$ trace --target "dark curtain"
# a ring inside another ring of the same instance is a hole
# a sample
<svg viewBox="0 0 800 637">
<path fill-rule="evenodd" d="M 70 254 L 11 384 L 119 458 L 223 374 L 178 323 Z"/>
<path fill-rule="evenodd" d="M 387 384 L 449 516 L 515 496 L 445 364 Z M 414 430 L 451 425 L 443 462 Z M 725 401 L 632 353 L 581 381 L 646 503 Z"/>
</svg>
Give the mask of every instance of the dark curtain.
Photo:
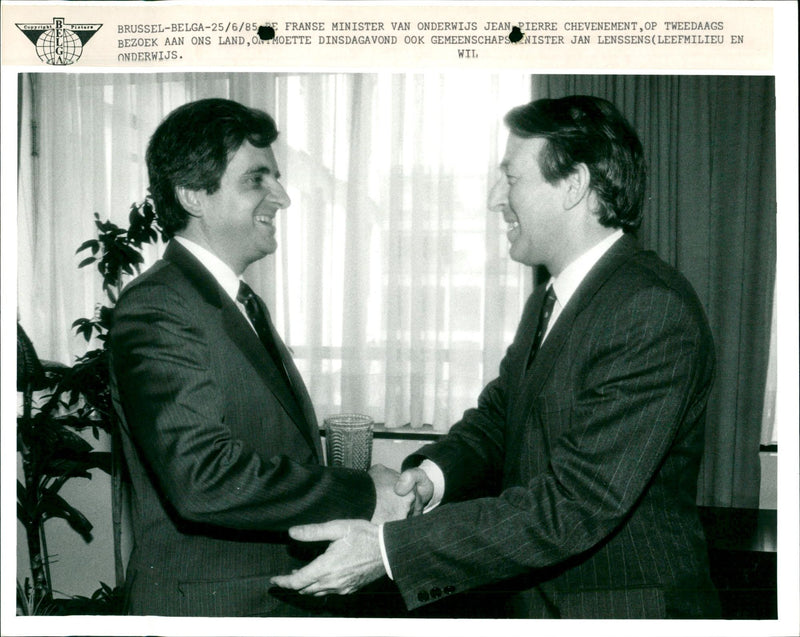
<svg viewBox="0 0 800 637">
<path fill-rule="evenodd" d="M 735 76 L 682 76 L 546 75 L 533 77 L 533 98 L 589 93 L 612 101 L 637 129 L 644 147 L 649 171 L 644 221 L 638 234 L 641 243 L 683 272 L 694 286 L 707 311 L 716 344 L 717 376 L 708 407 L 705 454 L 698 483 L 698 503 L 711 506 L 758 507 L 760 479 L 759 450 L 776 265 L 776 227 L 775 96 L 773 77 Z"/>
</svg>

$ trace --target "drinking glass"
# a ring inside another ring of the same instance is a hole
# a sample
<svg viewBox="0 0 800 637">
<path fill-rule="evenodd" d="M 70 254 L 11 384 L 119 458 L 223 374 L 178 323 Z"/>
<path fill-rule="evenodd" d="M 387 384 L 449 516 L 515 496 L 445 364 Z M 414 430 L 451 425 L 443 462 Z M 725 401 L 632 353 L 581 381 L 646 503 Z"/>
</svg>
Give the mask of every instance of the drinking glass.
<svg viewBox="0 0 800 637">
<path fill-rule="evenodd" d="M 362 414 L 346 413 L 328 416 L 324 420 L 326 442 L 327 462 L 329 466 L 345 467 L 365 471 L 369 469 L 371 465 L 373 430 L 374 423 L 372 417 Z"/>
</svg>

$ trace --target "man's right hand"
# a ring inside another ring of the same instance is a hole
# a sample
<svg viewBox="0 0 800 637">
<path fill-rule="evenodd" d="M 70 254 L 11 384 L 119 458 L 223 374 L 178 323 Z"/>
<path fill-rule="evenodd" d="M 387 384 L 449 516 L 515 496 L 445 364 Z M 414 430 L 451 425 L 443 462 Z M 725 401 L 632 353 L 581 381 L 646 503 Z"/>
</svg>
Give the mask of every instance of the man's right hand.
<svg viewBox="0 0 800 637">
<path fill-rule="evenodd" d="M 426 472 L 418 467 L 408 469 L 401 474 L 394 488 L 396 495 L 403 496 L 413 493 L 414 499 L 410 514 L 415 516 L 421 515 L 433 496 L 434 490 L 433 482 L 429 478 Z"/>
<path fill-rule="evenodd" d="M 382 465 L 376 464 L 369 469 L 369 474 L 373 481 L 376 492 L 376 505 L 371 522 L 377 525 L 387 522 L 406 518 L 410 515 L 412 506 L 414 502 L 414 493 L 397 493 L 396 486 L 397 482 L 400 477 L 399 473 Z"/>
</svg>

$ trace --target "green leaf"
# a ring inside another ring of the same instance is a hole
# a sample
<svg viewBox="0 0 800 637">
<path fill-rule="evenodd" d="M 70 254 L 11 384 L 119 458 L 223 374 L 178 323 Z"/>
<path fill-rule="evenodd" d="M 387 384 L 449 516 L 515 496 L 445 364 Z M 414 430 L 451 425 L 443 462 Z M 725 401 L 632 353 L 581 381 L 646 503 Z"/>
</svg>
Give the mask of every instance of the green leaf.
<svg viewBox="0 0 800 637">
<path fill-rule="evenodd" d="M 73 322 L 72 326 L 78 335 L 83 335 L 87 343 L 91 340 L 93 332 L 96 327 L 95 323 L 91 319 L 81 318 Z"/>
<path fill-rule="evenodd" d="M 32 503 L 29 500 L 28 492 L 25 486 L 17 479 L 17 518 L 27 529 L 32 522 L 32 517 L 30 508 Z"/>
<path fill-rule="evenodd" d="M 49 477 L 55 478 L 54 491 L 58 491 L 68 479 L 77 478 L 91 479 L 91 474 L 86 467 L 86 463 L 81 460 L 67 459 L 56 459 L 48 469 L 48 473 Z"/>
<path fill-rule="evenodd" d="M 113 316 L 113 308 L 104 305 L 99 307 L 98 312 L 98 317 L 99 325 L 107 330 L 111 324 L 111 320 Z"/>
<path fill-rule="evenodd" d="M 43 494 L 40 504 L 40 509 L 43 519 L 57 518 L 64 519 L 74 531 L 76 531 L 86 542 L 90 542 L 92 538 L 91 532 L 94 527 L 83 514 L 68 503 L 62 497 L 52 493 Z"/>
<path fill-rule="evenodd" d="M 76 254 L 81 252 L 87 249 L 91 249 L 92 254 L 96 254 L 99 249 L 99 242 L 95 239 L 90 239 L 81 244 L 81 246 L 76 250 Z"/>
<path fill-rule="evenodd" d="M 90 471 L 93 469 L 101 470 L 110 475 L 111 470 L 111 452 L 92 452 L 83 456 L 70 459 L 62 459 L 54 463 L 54 468 L 61 471 L 59 479 L 66 477 L 80 477 L 88 479 L 92 477 Z"/>
<path fill-rule="evenodd" d="M 123 258 L 128 260 L 128 262 L 133 263 L 138 263 L 143 262 L 143 258 L 140 252 L 133 248 L 127 245 L 121 245 L 119 249 Z"/>
</svg>

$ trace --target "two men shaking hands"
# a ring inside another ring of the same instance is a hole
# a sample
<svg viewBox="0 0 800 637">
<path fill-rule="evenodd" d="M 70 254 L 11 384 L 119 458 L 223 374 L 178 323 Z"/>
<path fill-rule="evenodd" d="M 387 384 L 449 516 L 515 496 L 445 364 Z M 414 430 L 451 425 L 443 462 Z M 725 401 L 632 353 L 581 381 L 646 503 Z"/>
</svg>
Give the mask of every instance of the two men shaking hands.
<svg viewBox="0 0 800 637">
<path fill-rule="evenodd" d="M 324 523 L 292 527 L 288 532 L 293 539 L 303 542 L 331 541 L 330 545 L 326 552 L 306 566 L 290 574 L 272 578 L 273 583 L 284 588 L 294 589 L 303 594 L 319 596 L 331 594 L 343 595 L 352 593 L 386 574 L 391 577 L 391 568 L 386 560 L 382 537 L 384 523 L 422 514 L 433 498 L 434 484 L 423 470 L 417 467 L 406 470 L 401 474 L 376 464 L 369 472 L 376 486 L 377 498 L 376 510 L 370 522 L 363 520 L 337 520 Z"/>
<path fill-rule="evenodd" d="M 112 392 L 133 487 L 133 548 L 126 579 L 127 613 L 149 615 L 288 616 L 316 614 L 315 610 L 269 593 L 277 587 L 297 591 L 301 600 L 352 592 L 387 573 L 409 610 L 480 587 L 501 583 L 509 597 L 505 616 L 519 618 L 711 618 L 720 612 L 709 574 L 706 543 L 696 507 L 696 483 L 704 442 L 705 408 L 714 373 L 714 345 L 702 305 L 684 275 L 638 244 L 634 234 L 642 219 L 646 169 L 641 143 L 633 128 L 610 102 L 596 97 L 579 95 L 534 101 L 511 110 L 504 119 L 509 131 L 500 177 L 489 194 L 488 208 L 507 222 L 510 258 L 526 266 L 544 266 L 551 278 L 532 292 L 498 373 L 448 434 L 404 460 L 401 474 L 376 466 L 369 473 L 324 466 L 316 417 L 306 388 L 264 305 L 240 279 L 248 265 L 277 250 L 274 216 L 290 204 L 271 145 L 279 134 L 270 115 L 228 100 L 210 98 L 175 109 L 155 131 L 146 154 L 150 186 L 161 229 L 171 239 L 160 261 L 125 287 L 116 306 L 110 335 Z M 326 551 L 308 564 L 293 554 L 285 531 L 298 542 L 330 541 Z"/>
</svg>

